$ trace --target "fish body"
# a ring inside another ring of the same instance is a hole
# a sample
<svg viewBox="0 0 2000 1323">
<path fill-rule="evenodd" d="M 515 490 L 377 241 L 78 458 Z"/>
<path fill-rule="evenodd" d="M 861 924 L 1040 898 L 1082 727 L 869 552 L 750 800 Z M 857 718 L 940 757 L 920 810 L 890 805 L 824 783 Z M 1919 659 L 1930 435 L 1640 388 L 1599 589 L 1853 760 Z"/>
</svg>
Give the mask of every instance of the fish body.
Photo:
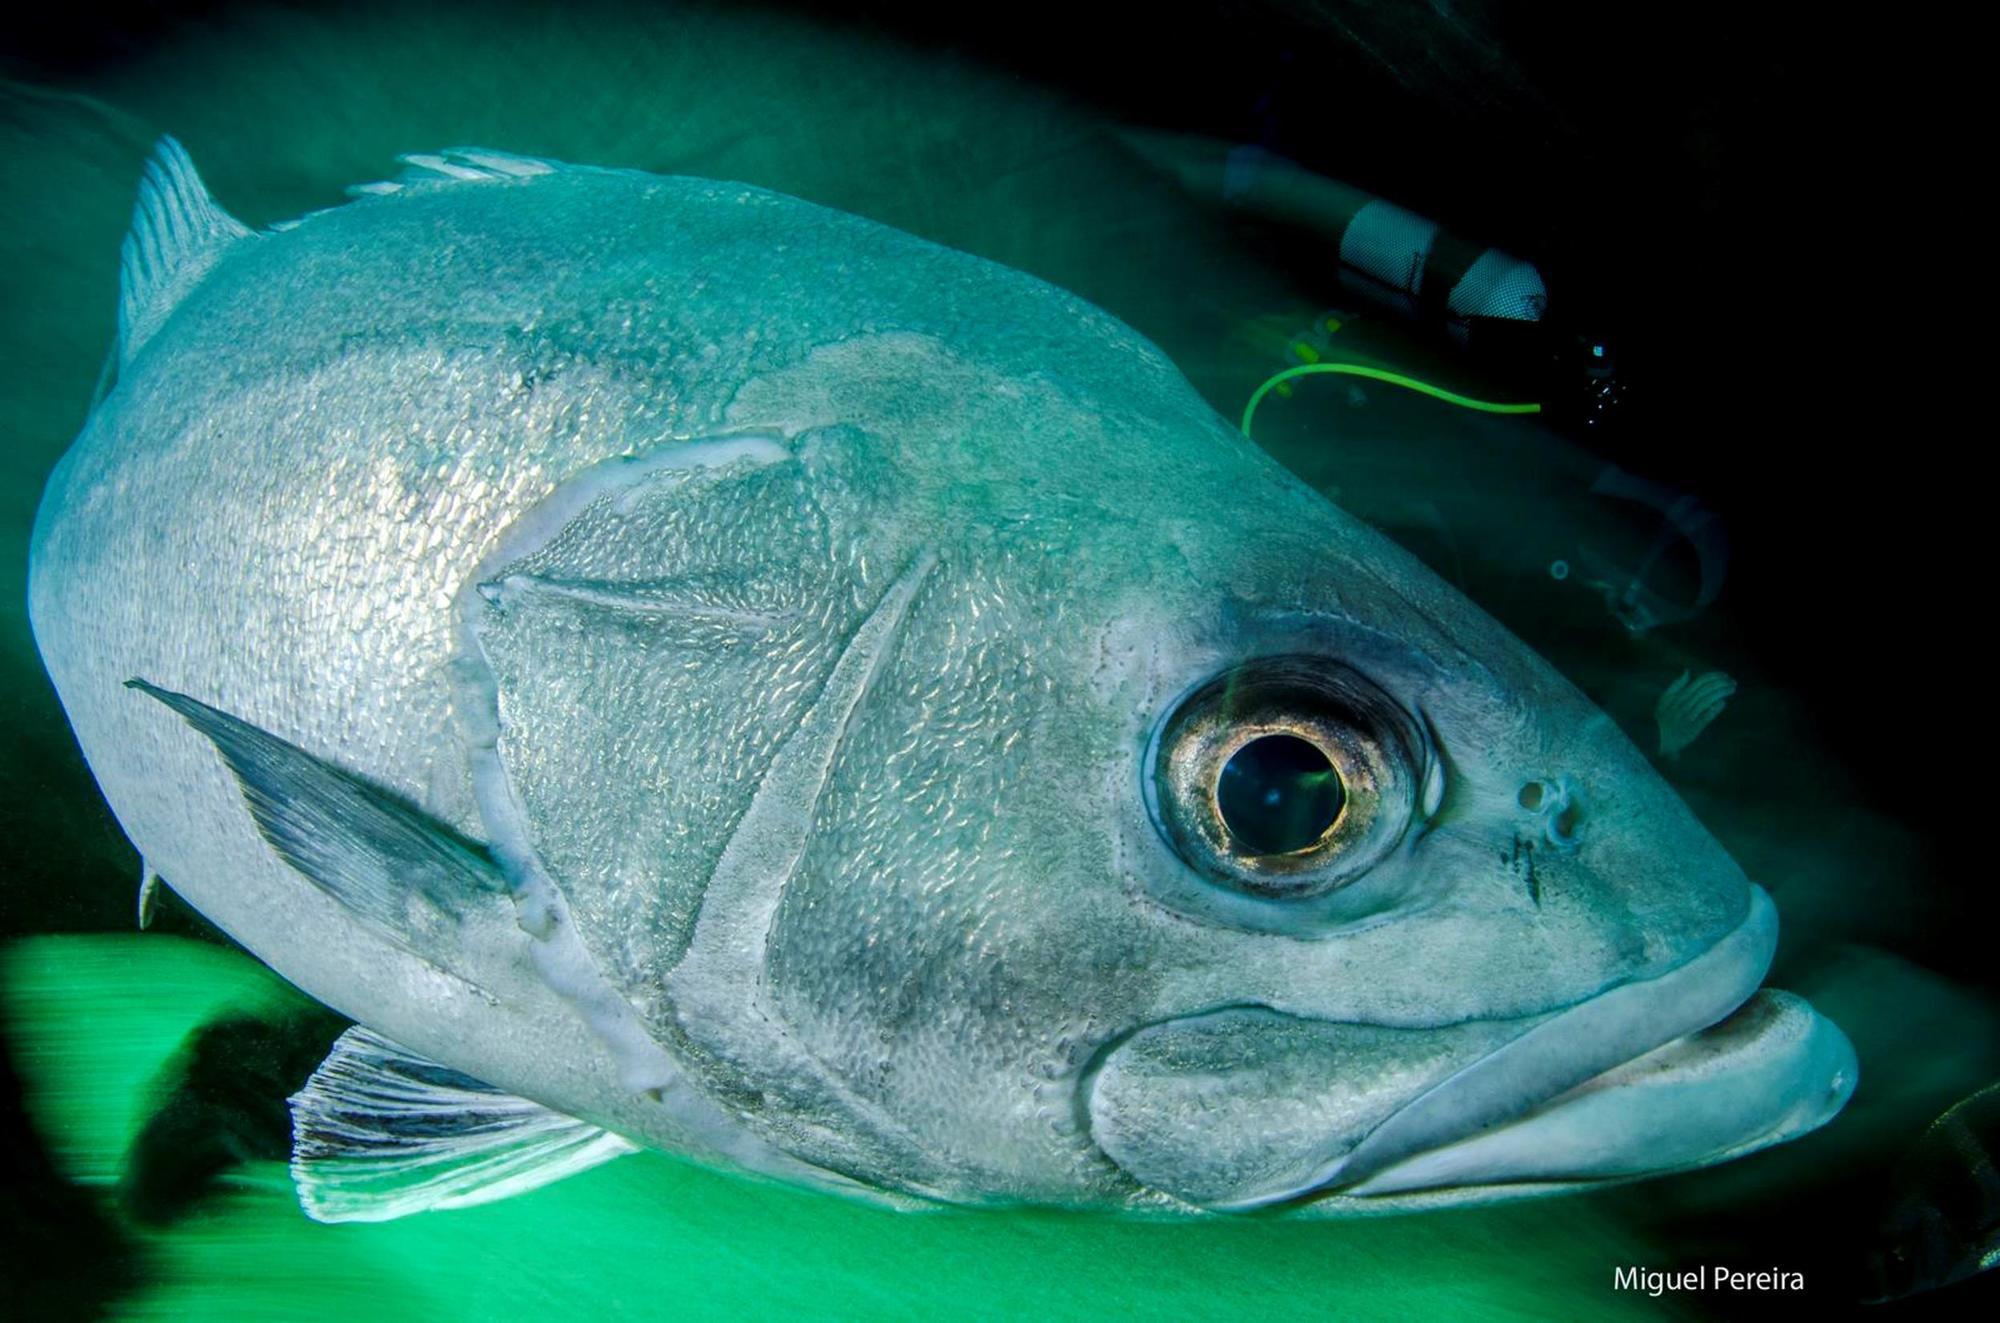
<svg viewBox="0 0 2000 1323">
<path fill-rule="evenodd" d="M 1835 1113 L 1855 1079 L 1845 1038 L 1796 997 L 1755 991 L 1775 944 L 1775 911 L 1609 721 L 1529 650 L 1396 546 L 1328 505 L 1221 421 L 1156 349 L 1111 317 L 1035 279 L 857 218 L 749 187 L 465 151 L 429 156 L 348 204 L 259 235 L 225 215 L 170 143 L 149 172 L 127 251 L 117 382 L 49 481 L 31 550 L 35 637 L 87 757 L 121 824 L 165 883 L 298 986 L 359 1022 L 295 1101 L 295 1176 L 316 1216 L 370 1218 L 500 1196 L 642 1145 L 893 1202 L 1039 1203 L 1184 1213 L 1294 1203 L 1317 1215 L 1449 1203 L 1698 1165 L 1804 1133 Z"/>
<path fill-rule="evenodd" d="M 2000 1266 L 2000 1166 L 1994 1155 L 2000 1143 L 2000 1083 L 1977 1091 L 1941 1114 L 1907 1150 L 1895 1179 L 1895 1197 L 1885 1212 L 1866 1260 L 1872 1300 L 1893 1300 L 1946 1286 Z"/>
</svg>

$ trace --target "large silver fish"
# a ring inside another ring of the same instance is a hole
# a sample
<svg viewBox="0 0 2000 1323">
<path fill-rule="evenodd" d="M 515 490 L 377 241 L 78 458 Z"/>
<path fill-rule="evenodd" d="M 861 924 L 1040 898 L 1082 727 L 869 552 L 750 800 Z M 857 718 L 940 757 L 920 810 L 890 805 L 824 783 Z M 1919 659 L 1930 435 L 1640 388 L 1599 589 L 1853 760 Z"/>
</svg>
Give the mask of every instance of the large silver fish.
<svg viewBox="0 0 2000 1323">
<path fill-rule="evenodd" d="M 642 1145 L 893 1201 L 1018 1202 L 1194 1212 L 1290 1203 L 1317 1214 L 1457 1202 L 1706 1164 L 1804 1133 L 1842 1106 L 1856 1073 L 1844 1036 L 1794 996 L 1757 989 L 1775 946 L 1775 911 L 1613 725 L 1535 655 L 1414 560 L 1307 489 L 1220 420 L 1150 344 L 1106 315 L 1039 281 L 856 218 L 749 187 L 462 150 L 428 157 L 351 203 L 259 235 L 222 212 L 171 141 L 149 166 L 124 263 L 116 384 L 50 479 L 33 543 L 31 606 L 37 641 L 101 788 L 155 875 L 300 987 L 359 1021 L 295 1100 L 295 1177 L 314 1216 L 360 1219 L 500 1197 Z"/>
</svg>

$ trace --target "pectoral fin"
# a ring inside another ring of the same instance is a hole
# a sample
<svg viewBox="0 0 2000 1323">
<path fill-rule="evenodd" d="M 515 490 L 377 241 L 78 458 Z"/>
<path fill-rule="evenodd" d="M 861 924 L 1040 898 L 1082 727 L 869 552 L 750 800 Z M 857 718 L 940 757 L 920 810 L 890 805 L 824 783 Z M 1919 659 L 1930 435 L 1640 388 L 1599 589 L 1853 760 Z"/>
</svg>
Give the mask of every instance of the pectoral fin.
<svg viewBox="0 0 2000 1323">
<path fill-rule="evenodd" d="M 303 1209 L 321 1222 L 384 1221 L 422 1211 L 478 1205 L 529 1191 L 635 1150 L 631 1143 L 597 1127 L 511 1095 L 413 1053 L 359 1025 L 347 1031 L 298 1094 L 290 1099 L 294 1128 L 292 1175 Z"/>
<path fill-rule="evenodd" d="M 403 947 L 421 955 L 436 949 L 441 933 L 471 897 L 505 892 L 505 880 L 483 847 L 382 789 L 236 717 L 186 696 L 134 678 L 126 683 L 167 705 L 213 742 L 236 777 L 258 829 L 281 857 L 313 883 Z"/>
</svg>

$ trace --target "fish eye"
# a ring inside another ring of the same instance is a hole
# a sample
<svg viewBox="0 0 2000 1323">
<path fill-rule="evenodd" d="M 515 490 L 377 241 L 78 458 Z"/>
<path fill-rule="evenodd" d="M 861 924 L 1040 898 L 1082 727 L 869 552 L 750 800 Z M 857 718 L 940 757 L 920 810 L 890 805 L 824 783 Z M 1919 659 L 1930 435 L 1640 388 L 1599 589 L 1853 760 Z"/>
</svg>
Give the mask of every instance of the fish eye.
<svg viewBox="0 0 2000 1323">
<path fill-rule="evenodd" d="M 1266 899 L 1301 899 L 1323 895 L 1359 875 L 1401 837 L 1412 817 L 1422 744 L 1408 715 L 1372 682 L 1347 666 L 1321 657 L 1291 656 L 1252 661 L 1217 676 L 1191 693 L 1169 714 L 1157 737 L 1148 796 L 1158 828 L 1183 861 L 1210 880 Z"/>
<path fill-rule="evenodd" d="M 1216 791 L 1217 807 L 1227 831 L 1242 846 L 1260 855 L 1292 854 L 1314 847 L 1334 828 L 1344 804 L 1345 791 L 1328 755 L 1309 739 L 1288 733 L 1254 735 L 1223 763 Z"/>
</svg>

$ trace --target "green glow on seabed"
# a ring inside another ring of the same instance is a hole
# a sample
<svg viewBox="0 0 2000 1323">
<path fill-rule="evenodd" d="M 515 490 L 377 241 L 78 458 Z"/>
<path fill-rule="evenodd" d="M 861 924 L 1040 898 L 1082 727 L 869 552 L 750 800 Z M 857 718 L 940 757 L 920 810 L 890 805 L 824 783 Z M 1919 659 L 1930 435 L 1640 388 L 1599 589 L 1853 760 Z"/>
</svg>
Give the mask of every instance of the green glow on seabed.
<svg viewBox="0 0 2000 1323">
<path fill-rule="evenodd" d="M 1480 400 L 1458 394 L 1406 375 L 1387 370 L 1356 364 L 1323 362 L 1293 366 L 1276 373 L 1260 385 L 1246 404 L 1239 426 L 1243 435 L 1250 437 L 1252 420 L 1258 406 L 1268 393 L 1284 382 L 1303 376 L 1329 373 L 1361 377 L 1405 388 L 1463 408 L 1495 414 L 1538 414 L 1543 409 L 1539 403 L 1500 403 Z"/>
<path fill-rule="evenodd" d="M 1251 1216 L 1154 1223 L 1045 1209 L 885 1211 L 832 1196 L 724 1175 L 654 1153 L 639 1153 L 510 1201 L 380 1223 L 322 1226 L 300 1212 L 283 1162 L 253 1161 L 224 1176 L 206 1200 L 168 1227 L 127 1226 L 143 1284 L 111 1304 L 111 1319 L 407 1323 L 510 1323 L 514 1320 L 689 1319 L 1045 1320 L 1162 1317 L 1197 1323 L 1307 1311 L 1364 1323 L 1444 1316 L 1476 1323 L 1563 1317 L 1644 1318 L 1653 1312 L 1646 1298 L 1606 1297 L 1603 1263 L 1633 1261 L 1641 1249 L 1582 1200 L 1333 1224 Z M 243 955 L 181 937 L 132 935 L 42 936 L 0 948 L 0 1008 L 16 1046 L 28 1106 L 63 1171 L 110 1202 L 127 1144 L 162 1098 L 162 1071 L 190 1032 L 219 1015 L 267 1016 L 304 1005 L 302 997 Z"/>
</svg>

